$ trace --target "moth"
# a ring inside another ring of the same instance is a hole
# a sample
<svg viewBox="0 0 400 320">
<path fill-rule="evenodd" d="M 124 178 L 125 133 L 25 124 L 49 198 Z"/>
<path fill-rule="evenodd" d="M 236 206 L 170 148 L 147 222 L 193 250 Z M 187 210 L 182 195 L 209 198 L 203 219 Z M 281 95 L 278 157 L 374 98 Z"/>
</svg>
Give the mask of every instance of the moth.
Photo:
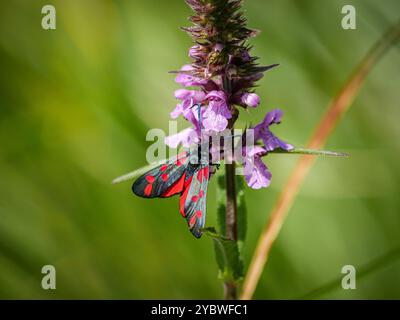
<svg viewBox="0 0 400 320">
<path fill-rule="evenodd" d="M 186 220 L 191 233 L 197 238 L 201 238 L 206 218 L 206 200 L 209 181 L 211 177 L 219 167 L 219 164 L 211 164 L 212 157 L 209 151 L 210 145 L 209 141 L 198 145 L 190 151 L 185 152 L 179 155 L 174 159 L 149 171 L 137 179 L 132 186 L 133 193 L 140 197 L 147 198 L 168 198 L 176 195 L 180 195 L 180 213 Z M 201 124 L 201 105 L 192 103 L 192 107 L 198 107 L 198 115 L 197 119 Z"/>
<path fill-rule="evenodd" d="M 205 144 L 197 145 L 194 150 L 185 152 L 179 155 L 174 159 L 149 171 L 137 179 L 132 186 L 133 193 L 140 197 L 147 198 L 168 198 L 176 195 L 180 195 L 180 213 L 186 220 L 191 233 L 197 238 L 201 237 L 206 218 L 206 203 L 207 191 L 210 178 L 216 171 L 220 165 L 216 164 L 211 164 L 208 146 L 205 149 Z"/>
</svg>

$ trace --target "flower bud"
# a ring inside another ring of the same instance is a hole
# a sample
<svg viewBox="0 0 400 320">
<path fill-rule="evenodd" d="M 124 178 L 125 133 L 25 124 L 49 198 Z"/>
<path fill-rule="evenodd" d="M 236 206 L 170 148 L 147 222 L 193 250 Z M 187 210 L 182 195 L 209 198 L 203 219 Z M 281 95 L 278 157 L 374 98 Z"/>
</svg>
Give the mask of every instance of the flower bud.
<svg viewBox="0 0 400 320">
<path fill-rule="evenodd" d="M 242 103 L 248 106 L 249 107 L 255 108 L 256 107 L 260 104 L 260 99 L 258 95 L 254 93 L 246 93 L 242 95 L 241 99 Z"/>
</svg>

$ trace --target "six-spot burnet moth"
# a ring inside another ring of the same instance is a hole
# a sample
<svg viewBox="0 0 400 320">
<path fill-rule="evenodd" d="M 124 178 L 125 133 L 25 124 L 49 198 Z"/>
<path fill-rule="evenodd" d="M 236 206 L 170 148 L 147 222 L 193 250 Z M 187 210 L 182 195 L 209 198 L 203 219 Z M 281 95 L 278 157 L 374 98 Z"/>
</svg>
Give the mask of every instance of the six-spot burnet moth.
<svg viewBox="0 0 400 320">
<path fill-rule="evenodd" d="M 182 215 L 187 221 L 190 230 L 196 238 L 200 238 L 202 234 L 202 230 L 205 224 L 206 214 L 206 198 L 208 185 L 211 175 L 215 173 L 218 165 L 211 164 L 208 143 L 198 144 L 193 151 L 185 152 L 179 155 L 174 159 L 149 171 L 137 179 L 132 186 L 133 193 L 144 198 L 167 198 L 176 195 L 180 195 L 180 211 Z M 200 110 L 201 106 L 198 105 L 200 120 Z"/>
</svg>

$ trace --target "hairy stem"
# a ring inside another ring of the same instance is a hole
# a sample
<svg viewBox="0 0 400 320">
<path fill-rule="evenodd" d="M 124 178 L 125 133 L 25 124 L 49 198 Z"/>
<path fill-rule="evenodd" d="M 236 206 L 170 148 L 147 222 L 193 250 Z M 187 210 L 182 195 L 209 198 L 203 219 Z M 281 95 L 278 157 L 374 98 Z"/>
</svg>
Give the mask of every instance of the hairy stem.
<svg viewBox="0 0 400 320">
<path fill-rule="evenodd" d="M 233 241 L 237 242 L 237 202 L 235 180 L 235 161 L 231 164 L 225 164 L 226 192 L 226 238 Z M 238 299 L 238 292 L 237 285 L 234 281 L 225 280 L 224 285 L 224 300 L 234 300 Z M 232 115 L 231 119 L 229 121 L 228 127 L 233 135 L 233 128 L 236 121 L 238 117 L 238 113 L 235 108 L 231 107 Z M 229 79 L 223 74 L 222 79 L 223 85 L 225 92 L 229 95 L 231 91 L 231 84 Z"/>
<path fill-rule="evenodd" d="M 233 241 L 237 241 L 237 202 L 236 197 L 235 174 L 235 163 L 225 165 L 226 187 L 226 238 Z M 226 281 L 224 284 L 224 296 L 226 300 L 237 299 L 237 286 L 235 282 Z"/>
<path fill-rule="evenodd" d="M 247 274 L 245 280 L 241 297 L 244 300 L 251 299 L 255 290 L 265 265 L 267 263 L 270 251 L 281 229 L 287 215 L 294 201 L 303 182 L 314 164 L 315 158 L 308 155 L 303 155 L 299 160 L 295 168 L 287 182 L 272 210 L 269 220 L 265 226 L 260 237 Z M 379 60 L 400 38 L 400 22 L 388 30 L 372 48 L 364 58 L 358 67 L 343 88 L 335 98 L 317 126 L 315 131 L 308 144 L 307 148 L 314 149 L 322 148 L 337 124 L 351 105 L 362 85 L 366 77 Z"/>
<path fill-rule="evenodd" d="M 224 284 L 224 299 L 227 300 L 237 300 L 237 286 L 235 282 L 227 281 L 225 281 Z"/>
<path fill-rule="evenodd" d="M 226 174 L 226 186 L 227 196 L 226 201 L 227 199 L 226 206 L 226 237 L 230 240 L 237 241 L 237 219 L 236 215 L 237 209 L 236 197 L 235 174 L 235 164 L 225 164 Z"/>
</svg>

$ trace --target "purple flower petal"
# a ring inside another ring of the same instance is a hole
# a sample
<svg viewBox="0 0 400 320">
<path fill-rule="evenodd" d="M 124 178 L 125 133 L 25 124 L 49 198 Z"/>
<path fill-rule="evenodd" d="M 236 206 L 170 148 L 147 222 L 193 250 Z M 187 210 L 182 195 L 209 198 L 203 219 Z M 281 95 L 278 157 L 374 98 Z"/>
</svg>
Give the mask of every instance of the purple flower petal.
<svg viewBox="0 0 400 320">
<path fill-rule="evenodd" d="M 263 147 L 256 145 L 254 146 L 246 146 L 246 148 L 244 150 L 244 156 L 248 158 L 251 158 L 257 156 L 261 156 L 266 155 L 266 151 Z"/>
<path fill-rule="evenodd" d="M 202 52 L 202 47 L 199 45 L 193 45 L 189 50 L 189 57 L 190 57 L 196 60 L 203 60 L 207 58 L 207 54 L 203 51 Z"/>
<path fill-rule="evenodd" d="M 185 72 L 183 73 L 179 73 L 176 78 L 175 81 L 185 87 L 194 86 L 199 86 L 206 85 L 208 81 L 209 80 L 199 78 Z M 181 71 L 192 71 L 194 70 L 192 66 L 190 65 L 186 65 L 181 68 Z"/>
<path fill-rule="evenodd" d="M 228 120 L 224 117 L 222 115 L 216 114 L 211 114 L 210 112 L 210 117 L 204 119 L 203 123 L 205 130 L 210 131 L 214 131 L 221 132 L 225 130 L 227 128 L 228 124 Z"/>
<path fill-rule="evenodd" d="M 175 109 L 170 113 L 171 118 L 173 119 L 177 119 L 183 112 L 183 108 L 182 104 L 177 104 Z"/>
<path fill-rule="evenodd" d="M 191 90 L 181 89 L 177 89 L 174 94 L 176 99 L 183 100 L 185 100 L 191 97 L 192 93 L 191 94 Z"/>
<path fill-rule="evenodd" d="M 198 143 L 198 136 L 195 129 L 191 128 L 187 128 L 176 134 L 169 136 L 164 139 L 165 144 L 172 148 L 176 148 L 181 144 L 186 148 L 190 147 L 193 143 Z"/>
<path fill-rule="evenodd" d="M 180 100 L 183 100 L 181 104 L 178 104 L 174 110 L 170 113 L 171 118 L 175 119 L 179 117 L 181 114 L 186 118 L 189 120 L 188 118 L 188 114 L 191 113 L 191 108 L 196 104 L 202 104 L 203 100 L 204 100 L 206 96 L 205 92 L 194 90 L 179 89 L 175 91 L 175 97 Z"/>
<path fill-rule="evenodd" d="M 190 111 L 191 113 L 191 108 L 193 105 L 193 100 L 184 100 L 182 103 L 178 104 L 174 110 L 170 113 L 171 118 L 173 119 L 177 119 L 181 114 L 185 117 Z"/>
<path fill-rule="evenodd" d="M 227 98 L 225 92 L 220 90 L 214 90 L 209 92 L 206 97 L 209 101 L 209 105 L 207 109 L 204 113 L 204 117 L 203 124 L 206 131 L 215 131 L 220 132 L 226 129 L 228 125 L 228 121 L 232 116 L 232 115 L 227 104 Z"/>
<path fill-rule="evenodd" d="M 268 151 L 272 151 L 278 148 L 280 148 L 284 150 L 290 150 L 294 148 L 293 146 L 281 140 L 268 130 L 265 130 L 261 137 L 263 141 L 265 149 Z"/>
<path fill-rule="evenodd" d="M 192 76 L 186 73 L 178 73 L 178 74 L 175 79 L 176 82 L 183 85 L 187 82 L 192 79 Z M 181 69 L 181 71 L 192 71 L 193 69 L 194 68 L 190 65 L 184 65 Z"/>
<path fill-rule="evenodd" d="M 293 146 L 281 140 L 272 133 L 268 127 L 272 124 L 279 124 L 283 115 L 282 110 L 276 109 L 267 114 L 264 120 L 254 128 L 254 134 L 255 142 L 262 138 L 264 146 L 267 151 L 272 151 L 279 148 L 286 150 L 290 150 L 294 148 Z"/>
<path fill-rule="evenodd" d="M 228 108 L 228 107 L 224 101 L 210 101 L 209 105 L 203 115 L 204 117 L 203 121 L 203 125 L 206 131 L 215 131 L 219 132 L 223 131 L 227 128 L 228 124 L 228 120 L 232 117 L 231 113 Z"/>
<path fill-rule="evenodd" d="M 202 123 L 200 123 L 199 118 L 198 109 L 196 108 L 190 108 L 184 114 L 185 119 L 189 121 L 193 124 L 194 128 L 199 137 L 201 135 Z M 205 112 L 205 108 L 201 108 L 200 112 L 201 116 L 201 119 L 203 119 L 203 116 Z"/>
<path fill-rule="evenodd" d="M 264 124 L 268 126 L 272 124 L 278 124 L 280 123 L 283 116 L 283 112 L 279 109 L 275 109 L 269 112 L 268 112 L 263 122 L 264 122 Z"/>
<path fill-rule="evenodd" d="M 189 50 L 189 57 L 196 58 L 198 53 L 198 51 L 200 48 L 200 46 L 199 45 L 196 45 L 192 46 Z"/>
<path fill-rule="evenodd" d="M 244 172 L 246 181 L 249 187 L 256 189 L 264 188 L 269 186 L 271 181 L 272 175 L 268 169 L 259 156 L 252 158 L 246 158 L 244 166 Z"/>
<path fill-rule="evenodd" d="M 196 103 L 200 103 L 205 99 L 206 95 L 203 91 L 193 90 L 179 89 L 175 91 L 175 97 L 180 100 L 188 100 L 193 99 L 193 103 L 196 104 Z"/>
<path fill-rule="evenodd" d="M 207 94 L 206 98 L 215 101 L 224 101 L 226 103 L 227 98 L 225 92 L 220 90 L 221 91 L 215 90 L 213 90 Z"/>
</svg>

